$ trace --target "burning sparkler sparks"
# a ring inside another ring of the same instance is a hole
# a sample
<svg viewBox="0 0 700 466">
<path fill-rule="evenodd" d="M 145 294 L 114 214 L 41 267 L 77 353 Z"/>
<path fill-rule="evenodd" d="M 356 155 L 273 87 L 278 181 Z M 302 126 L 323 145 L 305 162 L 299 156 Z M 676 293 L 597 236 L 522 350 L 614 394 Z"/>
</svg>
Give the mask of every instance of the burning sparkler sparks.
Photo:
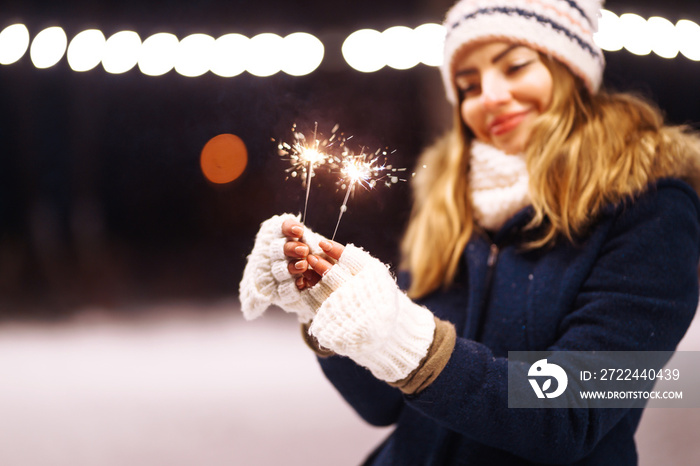
<svg viewBox="0 0 700 466">
<path fill-rule="evenodd" d="M 365 154 L 363 149 L 359 155 L 352 154 L 346 150 L 339 162 L 341 178 L 341 188 L 346 190 L 345 198 L 341 206 L 339 215 L 332 238 L 335 238 L 340 222 L 344 213 L 347 209 L 347 203 L 351 194 L 353 193 L 357 185 L 362 186 L 369 190 L 374 188 L 381 180 L 388 187 L 401 181 L 407 181 L 398 176 L 407 169 L 403 168 L 395 168 L 391 165 L 387 165 L 386 160 L 388 156 L 387 152 L 379 149 L 373 154 Z"/>
<path fill-rule="evenodd" d="M 302 177 L 302 186 L 305 187 L 305 201 L 302 219 L 303 224 L 305 221 L 310 191 L 311 179 L 315 176 L 314 169 L 326 163 L 331 160 L 331 155 L 328 153 L 330 148 L 337 142 L 336 134 L 338 129 L 338 124 L 331 130 L 332 136 L 328 139 L 321 141 L 318 137 L 318 123 L 316 123 L 314 129 L 312 142 L 309 144 L 305 135 L 301 132 L 296 131 L 296 124 L 293 125 L 292 130 L 294 137 L 294 143 L 280 142 L 278 145 L 278 151 L 279 155 L 288 157 L 291 166 L 286 170 L 292 178 Z"/>
<path fill-rule="evenodd" d="M 338 133 L 338 125 L 334 126 L 329 139 L 320 139 L 318 131 L 318 126 L 316 122 L 314 129 L 312 141 L 307 141 L 306 135 L 296 130 L 296 123 L 292 128 L 294 143 L 281 142 L 277 143 L 279 156 L 285 157 L 290 164 L 286 171 L 289 177 L 302 179 L 302 185 L 306 191 L 302 223 L 305 223 L 309 197 L 311 181 L 315 174 L 315 170 L 324 165 L 331 171 L 336 172 L 339 176 L 338 186 L 346 192 L 332 238 L 334 239 L 344 213 L 347 209 L 348 200 L 358 185 L 370 191 L 381 183 L 388 187 L 401 181 L 407 181 L 401 177 L 407 168 L 396 168 L 386 162 L 390 153 L 385 150 L 379 149 L 373 153 L 365 153 L 364 147 L 359 154 L 355 154 L 347 147 L 347 143 L 353 136 L 344 137 L 342 133 Z"/>
</svg>

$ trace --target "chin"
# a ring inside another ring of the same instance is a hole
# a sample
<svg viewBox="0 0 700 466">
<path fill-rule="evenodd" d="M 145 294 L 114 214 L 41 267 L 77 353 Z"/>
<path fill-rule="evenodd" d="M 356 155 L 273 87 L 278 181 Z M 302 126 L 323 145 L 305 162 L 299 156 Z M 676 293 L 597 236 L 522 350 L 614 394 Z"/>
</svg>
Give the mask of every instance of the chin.
<svg viewBox="0 0 700 466">
<path fill-rule="evenodd" d="M 495 147 L 509 155 L 514 155 L 519 154 L 524 152 L 526 146 L 524 138 L 520 137 L 510 139 L 506 141 L 493 141 L 492 144 Z"/>
<path fill-rule="evenodd" d="M 499 144 L 493 144 L 496 148 L 507 154 L 512 155 L 520 154 L 520 153 L 524 152 L 524 146 L 522 145 Z"/>
</svg>

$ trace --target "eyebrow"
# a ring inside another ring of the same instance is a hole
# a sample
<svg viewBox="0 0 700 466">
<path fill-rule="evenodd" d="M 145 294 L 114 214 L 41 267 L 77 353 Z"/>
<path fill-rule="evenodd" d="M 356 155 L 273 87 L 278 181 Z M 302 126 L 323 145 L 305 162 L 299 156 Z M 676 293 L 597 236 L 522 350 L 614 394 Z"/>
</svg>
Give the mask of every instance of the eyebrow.
<svg viewBox="0 0 700 466">
<path fill-rule="evenodd" d="M 494 57 L 492 58 L 491 63 L 495 64 L 502 59 L 507 55 L 513 50 L 517 48 L 524 47 L 523 45 L 519 44 L 512 44 L 504 50 Z M 466 69 L 460 70 L 455 73 L 455 77 L 474 74 L 478 71 L 474 68 L 468 68 Z"/>
</svg>

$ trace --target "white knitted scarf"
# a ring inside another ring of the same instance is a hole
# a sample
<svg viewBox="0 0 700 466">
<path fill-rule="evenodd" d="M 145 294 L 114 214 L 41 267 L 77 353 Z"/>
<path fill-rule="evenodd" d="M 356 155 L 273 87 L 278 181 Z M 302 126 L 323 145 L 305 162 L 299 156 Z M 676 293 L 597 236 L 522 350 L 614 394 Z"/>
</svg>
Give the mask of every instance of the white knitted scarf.
<svg viewBox="0 0 700 466">
<path fill-rule="evenodd" d="M 529 178 L 523 154 L 513 155 L 508 154 L 488 144 L 474 141 L 471 147 L 471 161 L 469 175 L 469 183 L 472 203 L 476 222 L 485 229 L 491 231 L 496 231 L 502 227 L 508 219 L 521 209 L 530 204 L 528 189 Z"/>
</svg>

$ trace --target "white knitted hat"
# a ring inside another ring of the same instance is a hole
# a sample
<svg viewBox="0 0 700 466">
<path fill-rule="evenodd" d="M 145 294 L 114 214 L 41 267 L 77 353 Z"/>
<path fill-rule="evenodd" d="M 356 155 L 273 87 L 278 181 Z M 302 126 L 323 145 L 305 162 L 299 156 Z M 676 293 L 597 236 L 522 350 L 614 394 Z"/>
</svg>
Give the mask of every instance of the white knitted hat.
<svg viewBox="0 0 700 466">
<path fill-rule="evenodd" d="M 574 75 L 580 77 L 591 92 L 595 93 L 600 86 L 605 63 L 603 53 L 593 40 L 593 34 L 597 31 L 598 19 L 604 0 L 459 0 L 447 13 L 445 21 L 446 34 L 443 63 L 441 69 L 448 99 L 453 104 L 457 103 L 457 95 L 453 80 L 453 65 L 458 52 L 468 44 L 496 39 L 522 43 L 554 58 L 566 65 Z"/>
</svg>

